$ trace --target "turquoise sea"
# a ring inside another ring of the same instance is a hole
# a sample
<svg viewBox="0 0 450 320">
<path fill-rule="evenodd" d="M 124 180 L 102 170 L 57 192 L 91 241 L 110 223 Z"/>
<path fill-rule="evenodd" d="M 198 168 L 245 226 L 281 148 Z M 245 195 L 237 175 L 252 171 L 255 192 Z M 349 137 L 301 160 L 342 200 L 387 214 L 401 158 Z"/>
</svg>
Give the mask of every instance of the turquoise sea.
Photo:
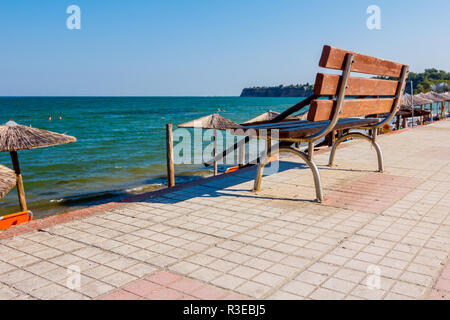
<svg viewBox="0 0 450 320">
<path fill-rule="evenodd" d="M 0 124 L 12 119 L 20 124 L 75 136 L 79 140 L 75 143 L 40 149 L 20 151 L 19 156 L 25 187 L 28 205 L 37 217 L 65 212 L 91 205 L 115 200 L 132 194 L 160 188 L 166 183 L 165 140 L 165 123 L 177 124 L 214 113 L 219 109 L 221 115 L 238 123 L 254 117 L 269 110 L 283 111 L 303 98 L 251 98 L 229 97 L 1 97 L 0 102 Z M 211 169 L 198 165 L 176 165 L 176 182 L 180 183 L 212 174 Z M 0 200 L 0 216 L 19 211 L 16 189 L 13 189 L 6 197 Z M 8 153 L 0 153 L 0 163 L 11 168 L 11 161 Z M 227 169 L 222 166 L 219 170 Z"/>
</svg>

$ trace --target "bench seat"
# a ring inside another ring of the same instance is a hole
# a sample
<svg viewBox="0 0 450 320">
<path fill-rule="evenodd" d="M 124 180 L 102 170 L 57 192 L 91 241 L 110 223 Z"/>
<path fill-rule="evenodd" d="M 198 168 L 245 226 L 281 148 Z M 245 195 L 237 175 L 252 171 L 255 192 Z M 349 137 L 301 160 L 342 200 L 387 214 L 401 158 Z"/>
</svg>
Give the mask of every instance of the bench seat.
<svg viewBox="0 0 450 320">
<path fill-rule="evenodd" d="M 268 130 L 278 130 L 278 137 L 272 133 L 272 139 L 293 141 L 300 140 L 305 137 L 318 132 L 327 127 L 330 121 L 322 121 L 314 122 L 306 120 L 299 121 L 293 121 L 278 123 L 271 123 L 256 125 L 236 127 L 231 130 L 232 135 L 259 137 L 265 137 Z M 379 118 L 343 118 L 338 121 L 333 130 L 339 130 L 361 128 L 366 128 L 374 125 L 379 122 Z"/>
</svg>

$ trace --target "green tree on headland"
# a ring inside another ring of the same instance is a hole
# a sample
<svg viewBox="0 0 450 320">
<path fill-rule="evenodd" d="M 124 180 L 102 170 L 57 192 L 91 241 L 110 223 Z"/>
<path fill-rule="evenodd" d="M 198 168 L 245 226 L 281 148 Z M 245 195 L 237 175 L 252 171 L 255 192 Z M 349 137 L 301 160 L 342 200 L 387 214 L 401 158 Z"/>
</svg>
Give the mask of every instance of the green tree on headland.
<svg viewBox="0 0 450 320">
<path fill-rule="evenodd" d="M 427 69 L 422 73 L 418 73 L 410 72 L 407 81 L 413 81 L 413 86 L 414 94 L 425 93 L 431 91 L 446 91 L 450 90 L 450 73 L 432 68 L 431 69 Z M 394 78 L 379 77 L 375 78 L 388 79 L 392 79 Z M 409 93 L 410 91 L 409 84 L 406 89 Z"/>
<path fill-rule="evenodd" d="M 408 81 L 413 81 L 413 86 L 415 95 L 416 93 L 427 92 L 433 90 L 439 90 L 440 83 L 444 91 L 449 90 L 450 86 L 450 73 L 446 72 L 442 70 L 438 70 L 433 68 L 434 69 L 427 69 L 422 73 L 416 73 L 412 72 L 409 74 Z"/>
</svg>

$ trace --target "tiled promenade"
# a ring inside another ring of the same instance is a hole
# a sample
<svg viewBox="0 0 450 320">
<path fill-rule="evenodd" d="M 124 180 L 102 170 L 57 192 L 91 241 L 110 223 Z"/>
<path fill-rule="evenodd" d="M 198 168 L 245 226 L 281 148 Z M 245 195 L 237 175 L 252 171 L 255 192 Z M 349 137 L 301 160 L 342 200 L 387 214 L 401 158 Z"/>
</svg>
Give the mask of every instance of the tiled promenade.
<svg viewBox="0 0 450 320">
<path fill-rule="evenodd" d="M 264 178 L 261 192 L 251 193 L 254 171 L 248 170 L 177 190 L 87 210 L 18 227 L 0 236 L 0 298 L 7 299 L 339 299 L 450 299 L 450 269 L 448 265 L 450 245 L 450 121 L 446 120 L 427 126 L 378 137 L 384 151 L 386 172 L 382 174 L 374 173 L 377 155 L 365 141 L 350 142 L 336 153 L 337 168 L 326 167 L 328 153 L 317 155 L 327 199 L 323 204 L 313 203 L 314 189 L 311 172 L 295 160 L 281 164 L 280 172 Z M 79 287 L 74 269 L 81 272 Z M 42 228 L 38 231 L 26 232 L 34 228 Z M 13 233 L 20 235 L 7 239 Z"/>
</svg>

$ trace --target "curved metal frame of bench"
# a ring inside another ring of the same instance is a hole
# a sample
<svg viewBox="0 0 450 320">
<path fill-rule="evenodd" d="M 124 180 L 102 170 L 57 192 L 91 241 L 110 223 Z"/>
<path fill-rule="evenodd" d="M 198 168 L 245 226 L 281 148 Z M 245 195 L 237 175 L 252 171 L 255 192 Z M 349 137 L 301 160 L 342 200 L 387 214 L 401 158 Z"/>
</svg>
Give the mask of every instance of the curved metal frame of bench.
<svg viewBox="0 0 450 320">
<path fill-rule="evenodd" d="M 371 144 L 375 149 L 377 153 L 378 163 L 378 172 L 384 172 L 383 157 L 382 152 L 380 147 L 376 141 L 376 132 L 377 128 L 373 129 L 373 136 L 371 137 L 360 132 L 350 132 L 346 134 L 345 134 L 338 139 L 336 141 L 334 144 L 330 153 L 329 161 L 328 166 L 331 167 L 333 166 L 336 151 L 338 147 L 342 142 L 351 137 L 356 138 L 363 139 L 369 141 Z"/>
<path fill-rule="evenodd" d="M 301 151 L 295 148 L 291 147 L 284 146 L 280 147 L 279 145 L 275 148 L 270 150 L 262 160 L 258 166 L 257 172 L 254 185 L 254 191 L 259 191 L 261 187 L 262 176 L 263 174 L 264 168 L 267 164 L 270 158 L 277 154 L 284 153 L 291 153 L 301 158 L 308 166 L 311 169 L 314 179 L 316 194 L 316 201 L 320 203 L 324 200 L 323 194 L 320 175 L 319 171 L 315 163 L 311 160 L 309 160 L 308 155 Z"/>
</svg>

